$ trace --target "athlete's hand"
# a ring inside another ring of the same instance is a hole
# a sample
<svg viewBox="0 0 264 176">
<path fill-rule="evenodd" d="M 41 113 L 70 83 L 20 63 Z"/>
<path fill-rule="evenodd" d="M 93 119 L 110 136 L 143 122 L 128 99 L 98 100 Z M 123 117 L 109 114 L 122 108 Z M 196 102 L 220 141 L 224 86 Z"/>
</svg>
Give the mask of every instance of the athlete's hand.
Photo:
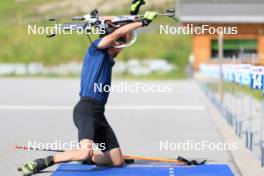
<svg viewBox="0 0 264 176">
<path fill-rule="evenodd" d="M 145 4 L 144 0 L 132 0 L 132 2 L 130 10 L 130 15 L 137 15 L 142 4 L 143 6 Z"/>
<path fill-rule="evenodd" d="M 141 20 L 141 21 L 143 25 L 143 26 L 147 26 L 156 18 L 157 14 L 157 12 L 152 11 L 149 11 L 145 12 L 144 16 Z"/>
</svg>

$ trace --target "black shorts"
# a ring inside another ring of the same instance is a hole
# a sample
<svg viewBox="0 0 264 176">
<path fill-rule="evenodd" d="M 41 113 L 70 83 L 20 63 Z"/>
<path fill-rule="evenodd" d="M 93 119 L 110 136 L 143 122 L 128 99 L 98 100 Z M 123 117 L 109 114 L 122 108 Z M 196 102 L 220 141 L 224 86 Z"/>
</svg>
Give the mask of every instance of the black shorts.
<svg viewBox="0 0 264 176">
<path fill-rule="evenodd" d="M 74 123 L 78 129 L 78 140 L 80 141 L 84 139 L 87 139 L 95 141 L 93 142 L 99 145 L 103 152 L 119 147 L 119 143 L 118 142 L 114 132 L 104 116 L 104 105 L 90 98 L 84 98 L 86 99 L 81 99 L 77 104 L 74 109 L 73 116 Z"/>
</svg>

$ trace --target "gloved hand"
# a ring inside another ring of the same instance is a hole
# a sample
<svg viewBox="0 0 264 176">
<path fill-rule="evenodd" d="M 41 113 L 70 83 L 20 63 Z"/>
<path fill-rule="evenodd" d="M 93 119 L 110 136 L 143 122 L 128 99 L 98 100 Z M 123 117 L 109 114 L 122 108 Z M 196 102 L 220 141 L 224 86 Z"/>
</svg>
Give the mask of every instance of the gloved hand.
<svg viewBox="0 0 264 176">
<path fill-rule="evenodd" d="M 130 15 L 137 15 L 142 4 L 143 6 L 145 4 L 144 0 L 133 0 L 132 3 L 130 11 Z"/>
<path fill-rule="evenodd" d="M 153 20 L 157 15 L 157 12 L 151 11 L 146 11 L 143 18 L 142 17 L 141 21 L 143 24 L 143 26 L 148 26 Z"/>
</svg>

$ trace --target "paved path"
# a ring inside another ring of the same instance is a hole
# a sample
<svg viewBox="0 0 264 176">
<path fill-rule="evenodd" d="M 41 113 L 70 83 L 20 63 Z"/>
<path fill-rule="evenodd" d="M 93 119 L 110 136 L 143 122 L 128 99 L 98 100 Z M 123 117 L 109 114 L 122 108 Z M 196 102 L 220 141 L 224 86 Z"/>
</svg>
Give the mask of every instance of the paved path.
<svg viewBox="0 0 264 176">
<path fill-rule="evenodd" d="M 218 132 L 214 123 L 207 110 L 208 108 L 204 102 L 205 97 L 201 92 L 198 86 L 191 80 L 185 80 L 183 81 L 173 81 L 141 82 L 145 85 L 168 86 L 172 89 L 172 93 L 146 93 L 142 92 L 134 93 L 118 93 L 116 92 L 111 94 L 106 113 L 108 119 L 115 131 L 125 154 L 167 157 L 172 158 L 179 155 L 187 157 L 203 158 L 207 158 L 215 163 L 228 163 L 236 175 L 240 175 L 228 151 L 212 151 L 208 150 L 200 151 L 183 151 L 173 150 L 173 145 L 190 141 L 196 142 L 207 141 L 214 143 L 224 142 L 222 138 Z M 72 108 L 78 100 L 79 80 L 49 79 L 0 79 L 0 85 L 1 89 L 0 96 L 0 116 L 1 120 L 0 127 L 1 132 L 0 159 L 0 175 L 4 176 L 17 175 L 16 168 L 19 164 L 51 153 L 45 152 L 16 151 L 13 147 L 15 144 L 24 145 L 29 141 L 36 141 L 40 143 L 54 142 L 56 140 L 60 140 L 63 142 L 68 142 L 72 140 L 76 140 L 77 132 L 72 122 Z M 164 142 L 168 141 L 172 146 L 171 150 L 160 150 L 160 141 Z M 129 85 L 134 85 L 137 83 L 129 81 Z M 114 83 L 119 85 L 123 82 L 119 81 Z M 44 173 L 43 175 L 50 175 L 50 173 Z M 49 169 L 51 172 L 55 167 Z"/>
</svg>

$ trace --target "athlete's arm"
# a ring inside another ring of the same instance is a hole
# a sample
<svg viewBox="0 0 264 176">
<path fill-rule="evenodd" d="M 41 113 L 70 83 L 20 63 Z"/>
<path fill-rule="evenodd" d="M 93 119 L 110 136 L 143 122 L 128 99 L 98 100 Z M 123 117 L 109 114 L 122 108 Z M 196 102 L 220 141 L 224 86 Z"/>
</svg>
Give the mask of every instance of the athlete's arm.
<svg viewBox="0 0 264 176">
<path fill-rule="evenodd" d="M 104 49 L 110 47 L 114 41 L 128 33 L 133 31 L 143 26 L 142 22 L 133 22 L 135 23 L 131 23 L 123 26 L 117 29 L 112 33 L 102 38 L 102 39 L 98 45 L 97 47 L 101 49 Z"/>
<path fill-rule="evenodd" d="M 140 22 L 136 22 L 125 25 L 117 29 L 112 33 L 102 38 L 102 39 L 98 45 L 97 46 L 98 48 L 103 49 L 111 46 L 112 43 L 116 40 L 122 36 L 135 30 L 143 26 L 148 26 L 153 20 L 157 15 L 157 13 L 152 11 L 146 11 L 143 18 Z"/>
</svg>

